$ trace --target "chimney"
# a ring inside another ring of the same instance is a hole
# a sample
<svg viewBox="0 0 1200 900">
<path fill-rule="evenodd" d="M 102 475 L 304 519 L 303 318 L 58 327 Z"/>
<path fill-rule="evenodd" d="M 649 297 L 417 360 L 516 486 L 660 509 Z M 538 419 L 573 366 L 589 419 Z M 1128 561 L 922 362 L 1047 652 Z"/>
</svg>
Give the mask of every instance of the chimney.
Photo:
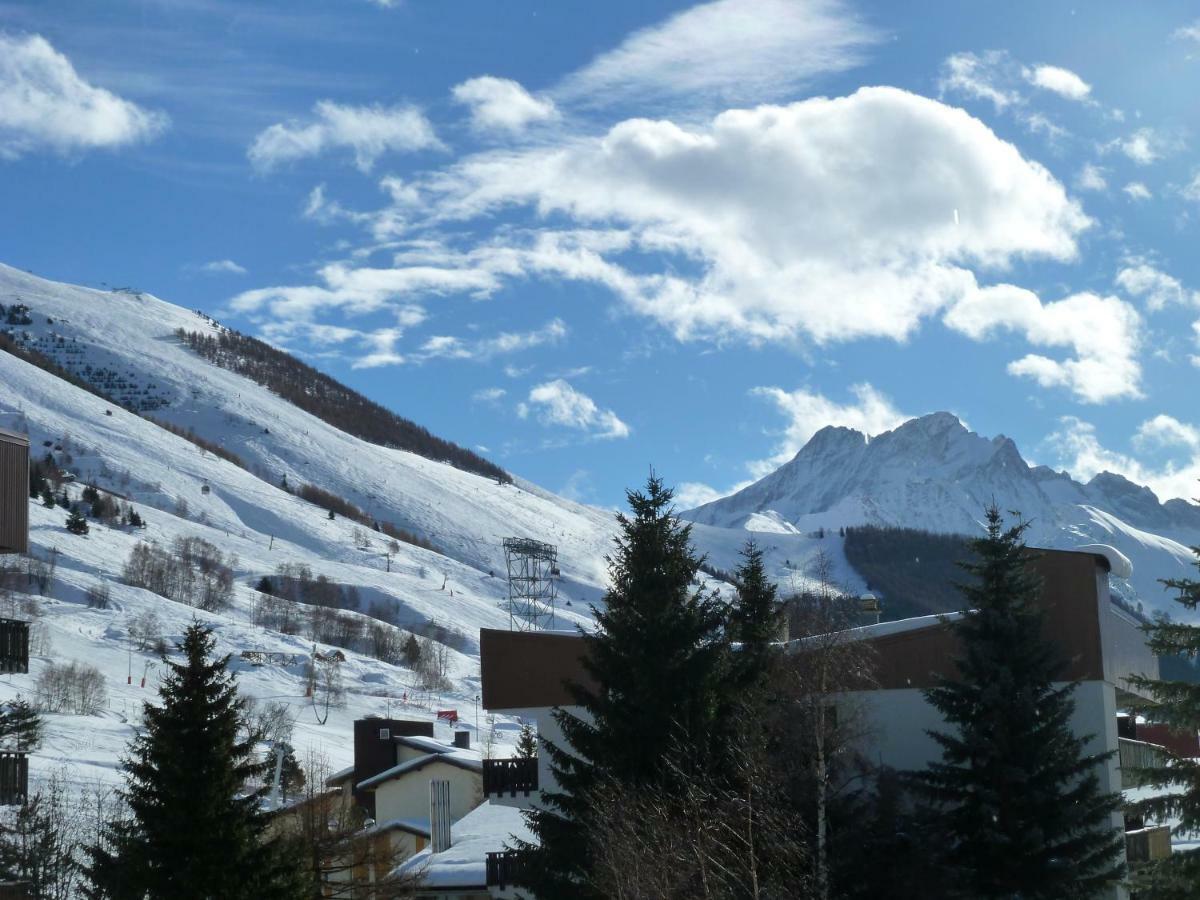
<svg viewBox="0 0 1200 900">
<path fill-rule="evenodd" d="M 438 853 L 448 849 L 451 845 L 450 800 L 450 782 L 446 780 L 430 780 L 430 818 L 431 852 Z"/>
<path fill-rule="evenodd" d="M 463 730 L 454 732 L 453 741 L 455 747 L 461 749 L 470 749 L 470 732 Z"/>
</svg>

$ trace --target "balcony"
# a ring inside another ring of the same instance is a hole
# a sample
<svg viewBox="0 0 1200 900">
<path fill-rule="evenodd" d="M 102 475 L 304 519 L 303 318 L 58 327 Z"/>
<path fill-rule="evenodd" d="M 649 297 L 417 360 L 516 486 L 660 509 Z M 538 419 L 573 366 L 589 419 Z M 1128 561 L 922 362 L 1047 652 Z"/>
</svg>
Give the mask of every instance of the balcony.
<svg viewBox="0 0 1200 900">
<path fill-rule="evenodd" d="M 1147 862 L 1168 858 L 1172 852 L 1171 832 L 1169 826 L 1153 826 L 1125 833 L 1127 861 L 1131 863 Z"/>
<path fill-rule="evenodd" d="M 486 856 L 486 884 L 488 888 L 496 888 L 502 892 L 519 880 L 523 872 L 527 856 L 525 851 L 508 850 L 501 852 L 489 852 Z"/>
<path fill-rule="evenodd" d="M 537 759 L 511 758 L 507 759 L 483 759 L 483 792 L 486 797 L 501 797 L 507 794 L 514 798 L 520 793 L 526 796 L 538 789 L 538 770 Z"/>
<path fill-rule="evenodd" d="M 1121 789 L 1137 786 L 1133 778 L 1125 775 L 1126 769 L 1149 768 L 1160 767 L 1166 765 L 1166 757 L 1163 748 L 1158 745 L 1122 737 L 1118 741 L 1118 757 L 1121 774 Z"/>
</svg>

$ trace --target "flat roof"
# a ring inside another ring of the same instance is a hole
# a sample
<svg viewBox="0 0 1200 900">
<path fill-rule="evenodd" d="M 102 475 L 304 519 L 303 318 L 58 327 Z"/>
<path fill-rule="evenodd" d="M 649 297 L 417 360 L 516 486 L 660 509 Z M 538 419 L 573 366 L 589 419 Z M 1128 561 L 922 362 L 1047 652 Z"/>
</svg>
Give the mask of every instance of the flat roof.
<svg viewBox="0 0 1200 900">
<path fill-rule="evenodd" d="M 4 441 L 10 443 L 17 443 L 25 446 L 29 446 L 29 439 L 27 434 L 25 434 L 0 428 L 0 441 Z"/>
</svg>

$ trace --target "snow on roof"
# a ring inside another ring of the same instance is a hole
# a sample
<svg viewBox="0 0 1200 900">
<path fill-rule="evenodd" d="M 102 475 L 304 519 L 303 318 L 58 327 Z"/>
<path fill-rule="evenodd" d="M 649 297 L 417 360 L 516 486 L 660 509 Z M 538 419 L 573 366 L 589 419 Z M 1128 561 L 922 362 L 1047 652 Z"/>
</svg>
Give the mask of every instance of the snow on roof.
<svg viewBox="0 0 1200 900">
<path fill-rule="evenodd" d="M 325 783 L 328 788 L 339 784 L 343 782 L 353 775 L 354 771 L 354 766 L 352 765 L 334 773 L 327 778 Z"/>
<path fill-rule="evenodd" d="M 428 839 L 431 833 L 428 820 L 396 818 L 376 823 L 370 831 L 375 832 L 381 832 L 395 829 L 404 831 L 421 836 Z"/>
<path fill-rule="evenodd" d="M 962 612 L 951 612 L 883 622 L 848 629 L 839 633 L 849 640 L 863 640 L 914 631 L 937 626 L 946 622 L 951 622 L 961 617 Z M 813 641 L 814 636 L 787 641 L 784 645 L 786 649 L 793 650 L 802 648 L 804 644 Z"/>
<path fill-rule="evenodd" d="M 437 753 L 442 754 L 451 752 L 459 748 L 438 739 L 421 735 L 410 736 L 394 735 L 392 740 L 404 746 L 430 753 Z"/>
<path fill-rule="evenodd" d="M 533 841 L 532 836 L 519 809 L 485 802 L 451 826 L 451 847 L 434 855 L 428 846 L 400 865 L 396 870 L 397 874 L 420 874 L 424 884 L 431 888 L 472 887 L 484 888 L 486 884 L 486 855 L 490 852 L 500 852 L 515 839 Z"/>
<path fill-rule="evenodd" d="M 1108 561 L 1111 575 L 1126 580 L 1131 579 L 1133 572 L 1133 567 L 1130 559 L 1114 547 L 1105 544 L 1093 543 L 1081 545 L 1074 549 L 1078 552 L 1082 552 L 1104 557 Z"/>
<path fill-rule="evenodd" d="M 452 751 L 444 753 L 431 753 L 400 764 L 358 783 L 358 790 L 370 790 L 389 780 L 401 777 L 411 772 L 419 770 L 430 764 L 438 762 L 446 763 L 473 772 L 482 772 L 482 762 L 478 754 L 468 751 Z"/>
</svg>

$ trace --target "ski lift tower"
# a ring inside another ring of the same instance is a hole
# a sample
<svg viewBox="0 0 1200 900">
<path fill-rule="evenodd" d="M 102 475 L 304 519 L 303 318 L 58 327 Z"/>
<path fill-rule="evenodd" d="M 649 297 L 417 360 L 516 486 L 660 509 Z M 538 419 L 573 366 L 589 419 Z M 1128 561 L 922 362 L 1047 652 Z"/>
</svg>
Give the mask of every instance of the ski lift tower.
<svg viewBox="0 0 1200 900">
<path fill-rule="evenodd" d="M 532 631 L 553 627 L 558 575 L 557 546 L 530 539 L 520 538 L 506 538 L 503 542 L 508 574 L 508 597 L 507 606 L 510 617 L 510 631 Z"/>
</svg>

